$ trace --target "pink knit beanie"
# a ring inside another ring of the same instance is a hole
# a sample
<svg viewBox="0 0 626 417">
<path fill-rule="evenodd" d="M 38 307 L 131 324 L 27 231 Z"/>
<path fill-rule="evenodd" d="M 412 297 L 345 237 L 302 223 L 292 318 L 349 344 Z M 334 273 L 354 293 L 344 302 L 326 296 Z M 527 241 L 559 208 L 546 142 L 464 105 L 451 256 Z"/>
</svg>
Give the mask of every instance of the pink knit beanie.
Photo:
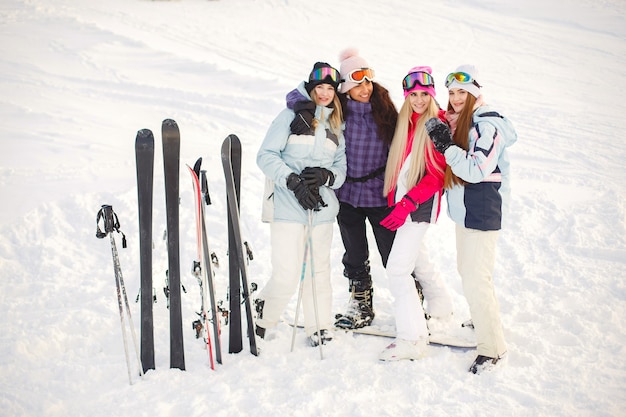
<svg viewBox="0 0 626 417">
<path fill-rule="evenodd" d="M 339 56 L 340 63 L 340 70 L 341 78 L 344 80 L 340 87 L 340 93 L 346 93 L 358 84 L 348 80 L 348 74 L 355 69 L 370 68 L 366 60 L 360 56 L 359 56 L 357 48 L 348 48 L 341 52 Z"/>
<path fill-rule="evenodd" d="M 408 90 L 404 90 L 404 97 L 406 98 L 411 92 L 416 91 L 425 91 L 429 94 L 435 99 L 436 94 L 434 84 L 427 86 L 423 86 L 416 82 L 413 87 Z M 412 73 L 419 72 L 424 72 L 432 75 L 432 69 L 428 66 L 417 66 L 412 68 L 412 69 L 408 71 L 407 75 Z"/>
</svg>

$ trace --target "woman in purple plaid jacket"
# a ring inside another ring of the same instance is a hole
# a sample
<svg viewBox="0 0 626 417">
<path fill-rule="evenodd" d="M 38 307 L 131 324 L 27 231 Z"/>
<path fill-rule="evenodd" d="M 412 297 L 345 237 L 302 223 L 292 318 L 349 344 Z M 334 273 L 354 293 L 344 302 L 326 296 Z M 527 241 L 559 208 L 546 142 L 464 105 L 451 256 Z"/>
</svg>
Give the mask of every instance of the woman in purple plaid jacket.
<svg viewBox="0 0 626 417">
<path fill-rule="evenodd" d="M 390 97 L 388 90 L 374 81 L 374 71 L 355 49 L 346 49 L 340 54 L 342 83 L 340 87 L 340 98 L 344 112 L 345 122 L 344 136 L 346 141 L 347 173 L 346 183 L 335 192 L 341 204 L 337 218 L 345 250 L 342 260 L 344 267 L 344 276 L 348 277 L 350 296 L 346 312 L 337 316 L 335 326 L 342 328 L 358 328 L 370 325 L 374 317 L 372 280 L 370 272 L 368 240 L 366 234 L 366 221 L 370 223 L 382 262 L 385 267 L 396 233 L 380 225 L 380 221 L 388 214 L 387 202 L 383 195 L 384 177 L 387 157 L 397 121 L 398 112 Z"/>
</svg>

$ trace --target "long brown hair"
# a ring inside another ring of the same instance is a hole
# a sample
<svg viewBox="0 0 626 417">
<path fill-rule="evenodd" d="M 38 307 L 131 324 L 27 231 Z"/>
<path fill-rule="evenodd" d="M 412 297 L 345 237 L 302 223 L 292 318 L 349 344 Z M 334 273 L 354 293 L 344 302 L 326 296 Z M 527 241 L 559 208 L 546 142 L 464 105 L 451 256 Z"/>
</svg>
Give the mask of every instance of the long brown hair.
<svg viewBox="0 0 626 417">
<path fill-rule="evenodd" d="M 468 93 L 465 104 L 458 117 L 453 138 L 455 144 L 466 151 L 469 151 L 469 132 L 473 124 L 473 115 L 476 99 L 473 95 Z M 447 165 L 444 180 L 444 188 L 449 189 L 456 185 L 464 185 L 465 181 L 460 178 L 453 173 L 449 165 Z M 447 108 L 448 112 L 454 111 L 449 101 Z"/>
<path fill-rule="evenodd" d="M 410 166 L 407 177 L 407 185 L 409 189 L 416 185 L 424 175 L 426 171 L 426 160 L 433 160 L 433 145 L 426 131 L 425 122 L 431 118 L 438 117 L 439 107 L 435 99 L 431 98 L 429 105 L 425 112 L 419 116 L 415 128 L 411 155 Z M 410 130 L 411 118 L 413 112 L 408 96 L 401 107 L 386 166 L 383 195 L 387 196 L 392 190 L 396 188 L 399 172 L 403 162 L 404 154 L 408 140 L 408 134 Z"/>
<path fill-rule="evenodd" d="M 390 145 L 395 131 L 398 117 L 398 112 L 393 102 L 390 97 L 389 92 L 386 88 L 375 82 L 373 82 L 373 92 L 370 100 L 372 108 L 372 115 L 378 127 L 378 131 L 379 137 L 383 140 L 385 144 Z"/>
</svg>

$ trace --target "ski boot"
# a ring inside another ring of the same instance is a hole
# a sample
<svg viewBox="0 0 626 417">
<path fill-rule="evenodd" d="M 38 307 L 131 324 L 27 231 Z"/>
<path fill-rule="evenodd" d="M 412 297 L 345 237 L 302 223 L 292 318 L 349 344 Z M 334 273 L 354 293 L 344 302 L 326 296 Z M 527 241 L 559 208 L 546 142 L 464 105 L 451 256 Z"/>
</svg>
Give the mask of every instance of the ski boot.
<svg viewBox="0 0 626 417">
<path fill-rule="evenodd" d="M 335 327 L 346 329 L 355 329 L 369 326 L 372 322 L 375 316 L 373 308 L 373 294 L 372 281 L 369 272 L 369 266 L 364 270 L 350 279 L 350 290 L 351 294 L 345 314 L 338 314 L 334 317 L 336 318 Z"/>
</svg>

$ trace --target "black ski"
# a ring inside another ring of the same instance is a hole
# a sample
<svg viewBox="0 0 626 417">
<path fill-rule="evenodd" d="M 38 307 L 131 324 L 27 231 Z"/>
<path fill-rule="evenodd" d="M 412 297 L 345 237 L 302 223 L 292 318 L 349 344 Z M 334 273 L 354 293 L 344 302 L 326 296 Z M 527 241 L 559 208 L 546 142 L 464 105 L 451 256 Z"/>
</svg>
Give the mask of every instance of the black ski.
<svg viewBox="0 0 626 417">
<path fill-rule="evenodd" d="M 233 252 L 231 249 L 236 247 L 236 242 L 234 234 L 233 222 L 230 215 L 231 199 L 227 191 L 227 208 L 228 214 L 227 218 L 228 230 L 229 264 L 229 289 L 228 293 L 229 305 L 229 353 L 237 353 L 243 350 L 241 314 L 241 303 L 240 264 L 237 255 L 230 256 Z M 228 161 L 230 165 L 229 171 L 232 173 L 232 180 L 236 202 L 238 207 L 240 200 L 241 149 L 241 145 L 239 140 L 231 141 L 229 136 L 222 146 L 222 162 L 225 163 L 224 156 L 229 156 Z M 226 179 L 226 186 L 229 187 L 228 176 Z M 230 147 L 225 153 L 225 145 Z M 224 166 L 225 173 L 228 169 Z"/>
<path fill-rule="evenodd" d="M 142 129 L 137 132 L 135 145 L 136 157 L 138 204 L 138 213 L 140 245 L 140 277 L 141 299 L 141 361 L 144 373 L 150 369 L 155 369 L 153 322 L 153 294 L 152 271 L 152 218 L 153 196 L 154 148 L 154 139 L 152 131 L 148 129 Z"/>
<path fill-rule="evenodd" d="M 165 186 L 167 230 L 168 264 L 169 298 L 170 328 L 170 368 L 185 369 L 181 301 L 180 264 L 179 249 L 179 191 L 180 137 L 178 125 L 174 120 L 167 119 L 162 122 L 162 133 Z"/>
<path fill-rule="evenodd" d="M 250 350 L 253 355 L 258 355 L 255 336 L 251 302 L 249 294 L 247 271 L 245 260 L 244 245 L 242 241 L 239 214 L 239 208 L 241 165 L 241 143 L 236 135 L 231 134 L 224 140 L 221 150 L 221 155 L 225 176 L 227 196 L 229 240 L 230 288 L 230 349 L 230 353 L 239 353 L 242 349 L 241 319 L 240 315 L 241 308 L 240 293 L 243 293 L 247 323 L 247 333 L 250 345 Z M 232 319 L 235 315 L 239 316 L 237 322 Z"/>
</svg>

